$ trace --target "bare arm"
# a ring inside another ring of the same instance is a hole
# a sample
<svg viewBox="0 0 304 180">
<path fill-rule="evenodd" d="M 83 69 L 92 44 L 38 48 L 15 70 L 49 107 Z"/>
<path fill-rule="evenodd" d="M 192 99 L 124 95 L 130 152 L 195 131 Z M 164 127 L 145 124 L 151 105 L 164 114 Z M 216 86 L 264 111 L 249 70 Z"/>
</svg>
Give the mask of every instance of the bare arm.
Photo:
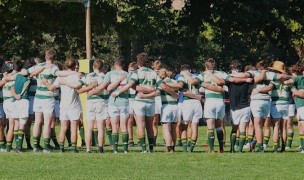
<svg viewBox="0 0 304 180">
<path fill-rule="evenodd" d="M 77 90 L 77 91 L 79 94 L 91 91 L 92 90 L 97 86 L 97 81 L 92 82 L 89 86 L 85 87 L 80 88 L 82 89 Z"/>
<path fill-rule="evenodd" d="M 107 89 L 108 91 L 112 91 L 117 88 L 122 81 L 126 78 L 127 78 L 127 76 L 125 73 L 124 75 L 120 75 L 120 77 L 114 82 L 108 85 Z"/>
<path fill-rule="evenodd" d="M 11 87 L 11 92 L 14 97 L 16 100 L 20 100 L 21 98 L 21 96 L 20 95 L 16 93 L 14 86 Z"/>
<path fill-rule="evenodd" d="M 206 74 L 210 76 L 211 80 L 214 82 L 218 85 L 220 85 L 220 86 L 225 84 L 225 83 L 224 79 L 220 78 L 213 74 L 209 71 L 205 71 Z"/>
<path fill-rule="evenodd" d="M 3 80 L 7 81 L 6 82 L 10 81 L 14 81 L 16 79 L 16 75 L 14 74 L 15 75 L 10 74 L 6 74 L 5 76 L 4 74 Z"/>
<path fill-rule="evenodd" d="M 116 91 L 116 92 L 111 94 L 112 97 L 115 98 L 120 94 L 126 92 L 127 91 L 135 85 L 135 82 L 131 81 L 129 81 L 128 84 L 127 84 L 124 86 L 118 91 Z"/>
<path fill-rule="evenodd" d="M 5 85 L 6 81 L 4 79 L 0 81 L 0 87 L 3 87 Z"/>
<path fill-rule="evenodd" d="M 176 88 L 180 89 L 183 88 L 183 83 L 182 82 L 174 83 L 168 82 L 164 82 L 166 85 L 172 88 Z"/>
<path fill-rule="evenodd" d="M 155 91 L 147 94 L 145 94 L 141 92 L 137 94 L 137 98 L 138 97 L 141 99 L 150 99 L 155 97 L 159 95 L 160 93 L 160 91 L 158 90 Z"/>
<path fill-rule="evenodd" d="M 145 93 L 146 94 L 151 93 L 156 91 L 155 88 L 146 87 L 140 86 L 139 85 L 135 87 L 137 88 L 135 90 L 138 92 Z"/>
<path fill-rule="evenodd" d="M 203 83 L 202 86 L 203 87 L 206 89 L 216 92 L 218 92 L 223 93 L 224 91 L 224 89 L 220 86 L 215 86 L 209 83 Z"/>
<path fill-rule="evenodd" d="M 267 93 L 273 89 L 274 85 L 273 84 L 269 84 L 269 85 L 262 88 L 256 89 L 255 88 L 252 92 L 253 96 L 254 94 L 263 93 Z"/>
<path fill-rule="evenodd" d="M 37 67 L 32 73 L 30 73 L 29 77 L 33 77 L 37 75 L 43 71 L 46 67 L 47 66 L 39 66 L 41 67 Z M 24 75 L 28 75 L 27 71 L 26 70 L 22 71 L 24 70 L 21 71 L 22 75 L 26 76 Z"/>
<path fill-rule="evenodd" d="M 291 79 L 293 77 L 291 75 L 283 74 L 278 74 L 277 76 L 277 80 L 280 80 L 278 81 L 282 80 L 283 81 Z"/>
<path fill-rule="evenodd" d="M 300 98 L 304 98 L 304 91 L 303 90 L 299 90 L 295 88 L 294 88 L 290 91 L 292 91 L 293 95 Z"/>
<path fill-rule="evenodd" d="M 78 74 L 76 75 L 81 76 L 77 73 L 79 72 L 71 71 L 57 71 L 56 74 L 57 77 L 64 77 L 69 75 Z"/>
<path fill-rule="evenodd" d="M 199 100 L 201 100 L 202 96 L 203 95 L 198 95 L 193 93 L 189 91 L 184 91 L 183 93 L 185 96 Z"/>
<path fill-rule="evenodd" d="M 189 84 L 197 84 L 198 82 L 196 79 L 191 76 L 191 74 L 187 73 L 183 73 L 183 74 L 188 81 L 189 82 L 191 83 Z"/>
<path fill-rule="evenodd" d="M 229 82 L 233 83 L 237 83 L 235 84 L 239 83 L 243 83 L 248 82 L 246 83 L 250 83 L 254 80 L 251 78 L 239 78 L 231 77 L 230 79 L 229 77 Z"/>
<path fill-rule="evenodd" d="M 292 79 L 291 79 L 284 81 L 284 84 L 287 85 L 293 85 L 294 84 L 294 80 Z"/>
<path fill-rule="evenodd" d="M 106 89 L 106 88 L 109 84 L 109 82 L 105 82 L 101 84 L 94 89 L 93 89 L 88 92 L 88 96 L 92 96 L 99 93 L 101 91 L 105 89 Z"/>
<path fill-rule="evenodd" d="M 43 79 L 45 80 L 42 80 L 42 82 L 49 90 L 50 91 L 54 92 L 57 88 L 56 86 L 49 84 L 47 80 Z"/>
<path fill-rule="evenodd" d="M 64 79 L 60 79 L 60 81 L 59 81 L 61 85 L 65 85 L 71 88 L 75 89 L 79 89 L 83 86 L 82 85 L 80 82 L 75 82 L 67 81 Z"/>
<path fill-rule="evenodd" d="M 260 71 L 262 72 L 257 76 L 254 77 L 254 83 L 258 83 L 264 80 L 265 79 L 266 71 L 267 70 L 262 70 L 264 71 Z"/>
<path fill-rule="evenodd" d="M 162 89 L 171 95 L 176 98 L 178 98 L 178 94 L 168 86 L 164 83 L 161 83 L 160 86 Z"/>
<path fill-rule="evenodd" d="M 232 77 L 241 78 L 250 78 L 250 74 L 249 73 L 245 73 L 241 72 L 239 73 L 235 73 L 231 74 Z"/>
</svg>

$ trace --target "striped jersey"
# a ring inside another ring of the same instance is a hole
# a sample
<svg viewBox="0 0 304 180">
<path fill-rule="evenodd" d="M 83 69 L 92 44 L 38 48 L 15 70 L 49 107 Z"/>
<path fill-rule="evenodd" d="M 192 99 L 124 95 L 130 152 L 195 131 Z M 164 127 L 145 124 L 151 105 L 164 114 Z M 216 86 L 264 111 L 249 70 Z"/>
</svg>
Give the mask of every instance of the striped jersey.
<svg viewBox="0 0 304 180">
<path fill-rule="evenodd" d="M 114 99 L 111 95 L 109 98 L 109 105 L 118 106 L 124 106 L 128 105 L 129 101 L 128 100 L 128 92 L 123 92 L 125 93 L 118 94 L 120 95 L 115 98 Z M 106 82 L 110 84 L 116 82 L 122 74 L 127 76 L 129 74 L 125 71 L 121 70 L 113 70 L 109 72 L 105 75 L 104 82 Z M 127 84 L 127 78 L 125 78 L 125 79 L 121 81 L 119 85 L 112 91 L 114 92 L 119 91 L 121 88 Z"/>
<path fill-rule="evenodd" d="M 162 103 L 163 104 L 176 104 L 178 103 L 177 99 L 165 91 L 163 90 L 159 87 L 158 89 L 160 90 L 160 95 Z M 162 81 L 166 82 L 171 83 L 177 83 L 177 81 L 169 78 L 166 78 Z M 178 89 L 175 89 L 177 90 L 173 90 L 177 93 L 178 93 Z"/>
<path fill-rule="evenodd" d="M 98 85 L 100 85 L 104 82 L 105 74 L 101 72 L 99 73 L 92 72 L 92 73 L 87 74 L 82 77 L 81 82 L 83 85 L 88 86 L 89 86 L 91 82 L 97 81 Z M 92 96 L 87 98 L 87 99 L 91 101 L 106 100 L 109 98 L 109 92 L 105 89 L 103 90 L 102 90 L 96 94 Z"/>
<path fill-rule="evenodd" d="M 291 92 L 291 87 L 287 85 L 282 84 L 280 81 L 271 81 L 271 85 L 272 83 L 274 86 L 271 93 L 271 99 L 272 104 L 289 104 L 289 100 Z"/>
<path fill-rule="evenodd" d="M 134 71 L 129 80 L 129 81 L 133 81 L 135 84 L 140 86 L 154 88 L 156 89 L 162 82 L 162 81 L 155 71 L 146 67 L 141 67 L 141 68 Z M 148 102 L 155 102 L 155 98 L 147 99 L 141 99 L 137 96 L 136 95 L 135 100 L 139 101 Z"/>
<path fill-rule="evenodd" d="M 14 82 L 16 81 L 11 81 L 9 82 L 8 82 L 4 85 L 2 89 L 3 95 L 3 100 L 13 100 L 14 98 L 14 97 L 11 92 L 11 87 L 15 86 L 14 85 Z"/>
<path fill-rule="evenodd" d="M 258 83 L 254 84 L 253 89 L 259 89 L 267 86 L 272 81 L 276 81 L 277 77 L 277 74 L 273 72 L 267 71 L 265 76 L 264 80 Z M 260 93 L 253 95 L 251 95 L 251 100 L 270 100 L 270 95 L 267 91 L 267 93 Z M 254 77 L 260 75 L 261 72 L 259 71 L 247 71 Z"/>
<path fill-rule="evenodd" d="M 202 79 L 199 80 L 200 83 L 199 84 L 191 84 L 186 77 L 182 74 L 180 74 L 177 80 L 178 83 L 182 82 L 183 84 L 183 88 L 181 89 L 186 90 L 187 90 L 193 93 L 194 94 L 199 94 L 199 92 L 200 84 L 202 83 Z M 183 97 L 183 101 L 184 100 L 195 99 L 184 95 Z M 197 79 L 199 78 L 192 74 L 188 74 L 193 78 Z"/>
<path fill-rule="evenodd" d="M 291 78 L 293 79 L 294 83 L 292 88 L 297 88 L 299 90 L 304 89 L 304 76 L 299 76 Z M 296 97 L 295 100 L 296 107 L 299 108 L 304 106 L 304 99 L 299 97 Z"/>
<path fill-rule="evenodd" d="M 56 92 L 49 91 L 47 87 L 42 83 L 42 80 L 45 79 L 47 80 L 49 84 L 53 84 L 54 80 L 55 81 L 57 74 L 59 71 L 58 67 L 56 66 L 52 66 L 54 67 L 47 68 L 37 75 L 37 87 L 36 91 L 35 98 L 42 99 L 50 99 L 55 97 L 56 96 Z M 44 63 L 41 63 L 32 67 L 27 70 L 28 74 L 32 73 L 36 68 L 46 65 L 45 61 Z"/>
<path fill-rule="evenodd" d="M 211 90 L 205 89 L 205 98 L 208 99 L 224 99 L 224 94 L 219 92 L 216 92 Z M 205 83 L 209 83 L 215 86 L 220 86 L 214 82 L 211 77 L 212 76 L 206 73 L 201 73 L 197 78 L 197 79 L 200 83 L 205 82 Z M 212 74 L 225 81 L 227 81 L 232 77 L 226 73 L 222 71 L 213 71 L 213 73 Z M 199 81 L 200 80 L 202 81 Z"/>
<path fill-rule="evenodd" d="M 136 95 L 136 90 L 132 88 L 131 87 L 128 91 L 129 100 L 134 100 Z M 130 73 L 129 73 L 128 78 L 129 80 L 132 74 Z"/>
</svg>

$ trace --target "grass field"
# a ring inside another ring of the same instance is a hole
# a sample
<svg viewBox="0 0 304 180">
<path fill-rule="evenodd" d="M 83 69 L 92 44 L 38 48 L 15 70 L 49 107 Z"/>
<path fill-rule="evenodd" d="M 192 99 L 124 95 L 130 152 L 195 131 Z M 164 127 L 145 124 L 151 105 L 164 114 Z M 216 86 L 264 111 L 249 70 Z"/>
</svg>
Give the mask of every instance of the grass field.
<svg viewBox="0 0 304 180">
<path fill-rule="evenodd" d="M 79 154 L 75 154 L 68 152 L 61 154 L 55 151 L 50 154 L 35 154 L 32 152 L 26 152 L 21 154 L 11 153 L 0 153 L 0 179 L 55 179 L 154 179 L 303 179 L 302 170 L 302 164 L 304 161 L 304 155 L 294 151 L 299 144 L 297 132 L 295 135 L 295 140 L 293 144 L 293 150 L 289 152 L 275 154 L 271 152 L 272 142 L 264 154 L 246 152 L 241 154 L 239 153 L 231 154 L 227 152 L 223 154 L 208 154 L 206 149 L 202 147 L 206 140 L 205 127 L 200 127 L 200 136 L 194 153 L 181 153 L 181 147 L 176 148 L 177 152 L 172 154 L 167 154 L 163 153 L 164 149 L 162 137 L 158 138 L 157 143 L 156 152 L 151 154 L 139 154 L 140 147 L 134 147 L 130 148 L 130 153 L 126 154 L 122 153 L 115 154 L 111 153 L 111 149 L 108 145 L 104 154 L 95 153 L 87 154 L 83 148 Z M 227 138 L 227 144 L 226 151 L 229 151 L 229 138 Z M 227 127 L 227 137 L 230 131 L 230 127 Z M 162 131 L 160 126 L 160 131 L 160 135 Z"/>
</svg>

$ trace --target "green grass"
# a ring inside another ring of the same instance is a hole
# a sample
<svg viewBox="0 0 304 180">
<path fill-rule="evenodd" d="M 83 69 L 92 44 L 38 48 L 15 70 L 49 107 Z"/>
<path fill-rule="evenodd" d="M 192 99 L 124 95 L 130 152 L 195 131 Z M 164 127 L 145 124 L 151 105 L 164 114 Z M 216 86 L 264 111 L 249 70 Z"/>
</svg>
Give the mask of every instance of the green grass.
<svg viewBox="0 0 304 180">
<path fill-rule="evenodd" d="M 293 151 L 284 153 L 279 153 L 275 154 L 271 152 L 271 141 L 268 149 L 265 154 L 252 153 L 246 152 L 242 154 L 231 154 L 227 152 L 223 154 L 208 154 L 206 149 L 202 147 L 206 140 L 206 131 L 205 127 L 200 127 L 200 133 L 199 140 L 194 153 L 182 153 L 180 147 L 177 147 L 177 152 L 172 154 L 166 154 L 162 152 L 165 150 L 161 134 L 157 141 L 156 153 L 150 154 L 139 154 L 140 147 L 130 148 L 130 153 L 126 154 L 122 153 L 114 154 L 111 153 L 111 148 L 107 146 L 105 154 L 99 154 L 95 152 L 91 154 L 86 154 L 83 148 L 79 154 L 73 154 L 68 151 L 63 154 L 55 152 L 48 154 L 35 154 L 32 152 L 26 152 L 21 154 L 11 153 L 0 153 L 0 169 L 1 179 L 31 179 L 35 178 L 40 179 L 44 178 L 49 179 L 134 179 L 246 179 L 302 179 L 302 164 L 304 160 L 304 154 L 299 153 L 294 150 L 299 144 L 297 132 L 295 135 L 295 140 L 293 144 Z M 227 137 L 230 131 L 230 127 L 227 127 Z M 224 150 L 229 151 L 228 146 Z M 227 143 L 229 147 L 229 138 Z M 162 131 L 160 127 L 160 131 L 160 135 Z"/>
</svg>

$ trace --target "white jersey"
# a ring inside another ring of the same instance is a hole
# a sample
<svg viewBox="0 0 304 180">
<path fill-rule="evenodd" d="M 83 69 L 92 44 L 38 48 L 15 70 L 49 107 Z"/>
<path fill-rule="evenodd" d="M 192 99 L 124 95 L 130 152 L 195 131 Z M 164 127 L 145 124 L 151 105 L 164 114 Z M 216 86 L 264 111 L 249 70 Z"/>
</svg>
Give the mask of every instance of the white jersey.
<svg viewBox="0 0 304 180">
<path fill-rule="evenodd" d="M 81 110 L 81 104 L 78 92 L 77 91 L 77 90 L 65 85 L 60 85 L 60 79 L 64 79 L 68 82 L 72 82 L 76 83 L 81 81 L 77 75 L 69 75 L 65 77 L 57 77 L 53 84 L 54 86 L 59 87 L 60 87 L 61 91 L 61 96 L 60 109 L 63 110 L 73 110 L 78 109 L 76 110 Z"/>
</svg>

